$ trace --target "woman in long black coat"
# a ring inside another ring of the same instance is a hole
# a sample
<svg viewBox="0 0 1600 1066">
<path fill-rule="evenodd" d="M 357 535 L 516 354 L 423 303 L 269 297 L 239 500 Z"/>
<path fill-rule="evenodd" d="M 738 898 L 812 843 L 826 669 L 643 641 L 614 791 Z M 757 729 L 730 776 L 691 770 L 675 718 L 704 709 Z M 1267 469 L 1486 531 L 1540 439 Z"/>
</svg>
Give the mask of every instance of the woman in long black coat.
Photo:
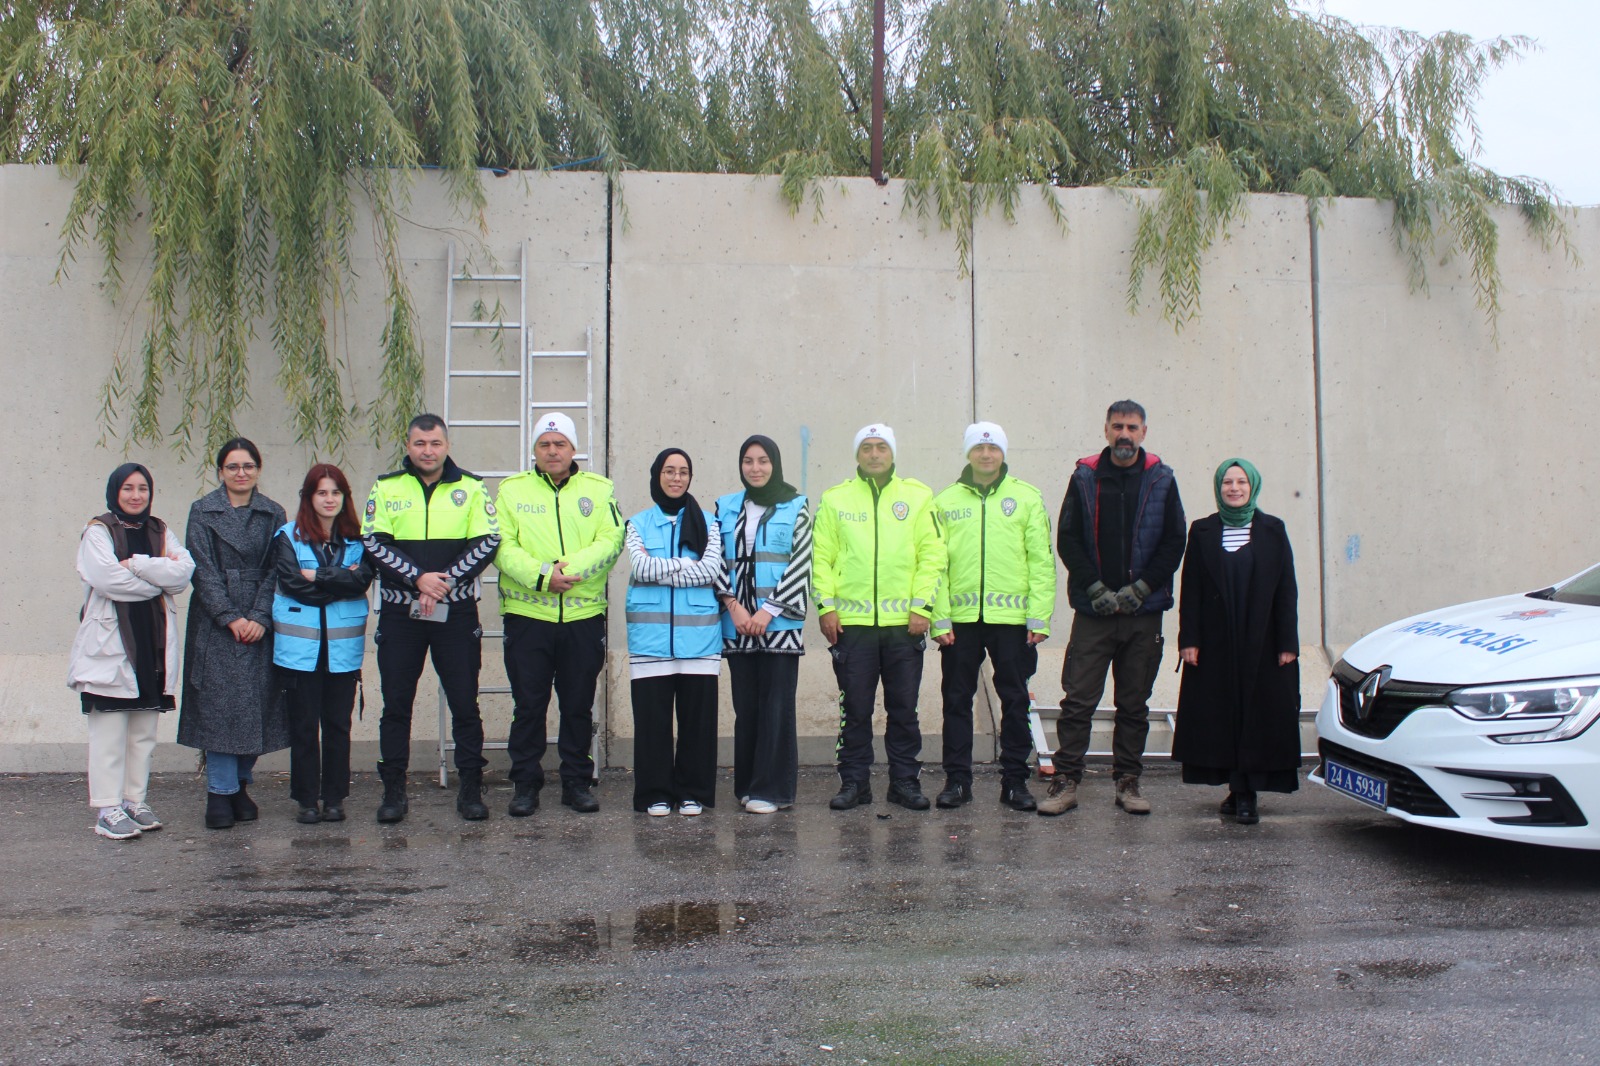
<svg viewBox="0 0 1600 1066">
<path fill-rule="evenodd" d="M 1261 476 L 1247 460 L 1235 458 L 1224 461 L 1213 476 L 1219 512 L 1192 523 L 1182 571 L 1179 613 L 1179 644 L 1182 673 L 1172 757 L 1181 762 L 1184 783 L 1230 786 L 1220 812 L 1244 825 L 1259 822 L 1257 793 L 1297 791 L 1300 760 L 1297 589 L 1291 548 L 1282 520 L 1255 509 Z"/>
<path fill-rule="evenodd" d="M 273 669 L 271 607 L 275 589 L 271 555 L 271 538 L 287 520 L 282 507 L 258 491 L 261 455 L 252 442 L 239 437 L 224 444 L 216 457 L 220 487 L 192 504 L 184 541 L 196 564 L 186 634 L 178 743 L 205 751 L 208 793 L 205 822 L 209 828 L 228 828 L 238 821 L 255 820 L 259 810 L 247 792 L 256 756 L 289 747 L 290 739 L 281 687 Z"/>
</svg>

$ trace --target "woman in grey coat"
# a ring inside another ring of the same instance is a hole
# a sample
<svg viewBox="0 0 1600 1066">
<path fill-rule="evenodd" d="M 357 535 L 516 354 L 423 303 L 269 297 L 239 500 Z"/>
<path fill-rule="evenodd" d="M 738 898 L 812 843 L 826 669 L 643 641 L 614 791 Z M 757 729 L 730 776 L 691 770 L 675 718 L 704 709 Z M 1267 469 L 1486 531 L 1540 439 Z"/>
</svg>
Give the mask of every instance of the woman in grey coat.
<svg viewBox="0 0 1600 1066">
<path fill-rule="evenodd" d="M 217 456 L 218 488 L 191 505 L 185 540 L 196 565 L 185 642 L 184 675 L 178 742 L 205 751 L 208 794 L 204 823 L 214 829 L 258 818 L 258 808 L 245 791 L 257 756 L 288 747 L 290 742 L 282 695 L 273 670 L 271 608 L 275 587 L 270 555 L 272 535 L 288 520 L 282 507 L 256 490 L 262 462 L 257 447 L 247 439 L 237 437 L 223 445 Z"/>
</svg>

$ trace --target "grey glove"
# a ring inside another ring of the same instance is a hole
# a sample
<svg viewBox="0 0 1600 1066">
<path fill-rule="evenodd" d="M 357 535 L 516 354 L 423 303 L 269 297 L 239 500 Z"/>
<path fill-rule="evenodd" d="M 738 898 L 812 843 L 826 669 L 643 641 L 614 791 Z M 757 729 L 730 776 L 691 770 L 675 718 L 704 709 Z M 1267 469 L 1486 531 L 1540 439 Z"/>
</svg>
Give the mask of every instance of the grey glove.
<svg viewBox="0 0 1600 1066">
<path fill-rule="evenodd" d="M 1118 611 L 1127 614 L 1135 614 L 1152 590 L 1142 579 L 1134 582 L 1115 593 L 1115 598 Z"/>
<path fill-rule="evenodd" d="M 1091 601 L 1091 607 L 1095 614 L 1101 616 L 1109 616 L 1118 612 L 1118 594 L 1112 591 L 1102 581 L 1096 581 L 1088 587 L 1087 593 Z"/>
</svg>

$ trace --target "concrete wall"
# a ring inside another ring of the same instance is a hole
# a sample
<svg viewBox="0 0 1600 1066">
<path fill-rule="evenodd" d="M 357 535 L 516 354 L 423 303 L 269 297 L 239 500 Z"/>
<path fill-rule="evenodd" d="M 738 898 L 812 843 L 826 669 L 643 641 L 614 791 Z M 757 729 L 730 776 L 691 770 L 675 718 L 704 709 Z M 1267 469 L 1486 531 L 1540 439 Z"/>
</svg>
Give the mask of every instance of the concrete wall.
<svg viewBox="0 0 1600 1066">
<path fill-rule="evenodd" d="M 1600 307 L 1600 211 L 1583 211 L 1570 222 L 1580 264 L 1539 248 L 1510 212 L 1501 220 L 1502 314 L 1497 348 L 1461 262 L 1434 262 L 1427 294 L 1409 293 L 1385 205 L 1359 201 L 1330 204 L 1314 238 L 1301 199 L 1261 196 L 1206 259 L 1201 317 L 1177 332 L 1153 303 L 1130 316 L 1124 296 L 1137 208 L 1126 193 L 1056 190 L 1070 229 L 1063 237 L 1037 199 L 1023 198 L 1016 221 L 982 219 L 964 277 L 951 235 L 902 212 L 902 186 L 850 180 L 828 189 L 822 219 L 788 212 L 771 179 L 629 174 L 615 203 L 602 177 L 565 174 L 485 177 L 487 232 L 464 220 L 433 175 L 414 182 L 401 241 L 426 346 L 428 405 L 444 407 L 445 251 L 453 239 L 475 273 L 509 267 L 529 241 L 532 348 L 595 348 L 596 465 L 614 476 L 625 512 L 647 507 L 647 467 L 661 446 L 680 445 L 694 456 L 701 502 L 737 487 L 736 446 L 749 432 L 765 431 L 782 445 L 788 476 L 814 498 L 851 471 L 850 438 L 862 423 L 885 420 L 899 433 L 901 471 L 940 489 L 960 471 L 960 430 L 974 416 L 1002 422 L 1012 438 L 1011 469 L 1058 502 L 1074 459 L 1099 449 L 1105 404 L 1132 396 L 1150 409 L 1149 446 L 1176 469 L 1191 518 L 1211 511 L 1209 475 L 1220 458 L 1243 453 L 1263 469 L 1263 507 L 1287 520 L 1298 558 L 1307 706 L 1315 702 L 1326 660 L 1375 624 L 1426 607 L 1549 582 L 1591 562 L 1584 485 L 1600 431 L 1581 416 L 1594 391 L 1594 345 Z M 63 676 L 81 590 L 71 575 L 72 548 L 122 450 L 100 447 L 96 392 L 117 350 L 138 338 L 145 248 L 135 241 L 123 256 L 129 294 L 113 306 L 91 246 L 55 281 L 70 184 L 52 169 L 0 168 L 0 325 L 9 387 L 0 400 L 38 491 L 12 513 L 11 541 L 44 577 L 11 587 L 0 626 L 0 770 L 78 769 L 83 729 Z M 263 491 L 290 504 L 312 452 L 291 440 L 266 337 L 253 349 L 252 405 L 238 423 L 267 453 Z M 334 313 L 357 396 L 372 398 L 384 305 L 376 262 L 357 260 L 350 296 Z M 800 726 L 807 758 L 826 761 L 838 712 L 826 655 L 813 627 L 802 675 Z M 142 450 L 157 479 L 156 511 L 181 526 L 189 502 L 212 485 L 205 463 Z M 615 622 L 606 719 L 612 764 L 631 760 L 625 639 Z M 504 433 L 459 428 L 453 450 L 467 468 L 508 467 L 517 448 Z M 1071 612 L 1061 604 L 1034 683 L 1038 697 L 1053 700 Z M 454 417 L 501 417 L 519 405 L 498 389 L 454 388 Z M 458 350 L 458 365 L 513 366 L 517 340 L 479 334 Z M 392 465 L 393 457 L 359 442 L 337 458 L 358 486 Z M 937 658 L 929 655 L 922 699 L 927 755 L 937 762 Z M 434 699 L 418 698 L 415 765 L 432 762 Z M 358 762 L 373 754 L 379 698 L 369 660 L 369 713 L 357 729 Z M 552 363 L 534 393 L 569 398 L 582 383 Z M 456 318 L 471 317 L 474 298 L 492 308 L 499 290 L 459 286 Z M 505 735 L 509 701 L 485 696 L 489 734 Z M 484 685 L 501 683 L 498 647 L 486 645 Z M 1153 704 L 1171 706 L 1177 686 L 1168 665 Z M 192 765 L 190 752 L 163 744 L 161 766 Z"/>
</svg>

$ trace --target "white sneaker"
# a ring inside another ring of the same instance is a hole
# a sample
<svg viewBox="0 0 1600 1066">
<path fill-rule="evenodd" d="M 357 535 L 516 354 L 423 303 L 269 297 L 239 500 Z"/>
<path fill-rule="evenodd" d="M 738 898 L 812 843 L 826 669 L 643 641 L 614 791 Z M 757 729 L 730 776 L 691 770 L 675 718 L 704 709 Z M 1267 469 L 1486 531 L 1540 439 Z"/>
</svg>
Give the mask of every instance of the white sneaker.
<svg viewBox="0 0 1600 1066">
<path fill-rule="evenodd" d="M 94 828 L 96 834 L 112 839 L 130 839 L 141 835 L 141 829 L 121 806 L 102 808 Z"/>
<path fill-rule="evenodd" d="M 769 801 L 761 799 L 748 799 L 744 805 L 746 811 L 755 814 L 774 814 L 778 809 L 777 805 Z"/>
<path fill-rule="evenodd" d="M 152 831 L 162 829 L 162 824 L 151 808 L 147 803 L 125 803 L 121 807 L 142 831 Z"/>
<path fill-rule="evenodd" d="M 679 813 L 684 816 L 697 816 L 701 814 L 703 810 L 702 806 L 699 802 L 691 800 L 687 800 L 680 803 L 679 808 Z"/>
<path fill-rule="evenodd" d="M 649 805 L 646 809 L 646 813 L 652 817 L 663 817 L 671 814 L 671 806 L 663 801 Z"/>
</svg>

